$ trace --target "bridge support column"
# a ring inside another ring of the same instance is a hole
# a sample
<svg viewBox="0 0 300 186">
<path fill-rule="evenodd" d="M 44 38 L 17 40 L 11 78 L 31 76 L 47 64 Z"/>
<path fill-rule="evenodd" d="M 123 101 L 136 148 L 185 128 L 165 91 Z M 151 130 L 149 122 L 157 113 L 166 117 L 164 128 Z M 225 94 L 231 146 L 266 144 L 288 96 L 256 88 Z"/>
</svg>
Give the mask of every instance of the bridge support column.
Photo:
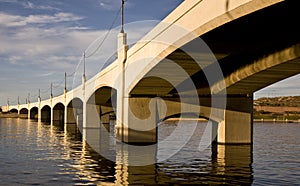
<svg viewBox="0 0 300 186">
<path fill-rule="evenodd" d="M 76 122 L 76 113 L 74 111 L 76 110 L 72 107 L 67 107 L 66 105 L 65 110 L 65 112 L 64 121 L 65 119 L 64 123 L 67 124 L 76 124 L 77 120 Z"/>
<path fill-rule="evenodd" d="M 64 126 L 65 108 L 61 109 L 53 109 L 53 116 L 52 121 L 53 119 L 53 124 L 61 126 Z"/>
<path fill-rule="evenodd" d="M 72 107 L 70 107 L 66 106 L 65 108 L 64 125 L 64 129 L 66 133 L 72 132 L 70 133 L 76 133 L 77 129 L 77 125 L 79 122 L 79 118 L 77 114 L 76 112 L 75 114 L 75 109 Z M 82 128 L 81 129 L 82 131 Z"/>
<path fill-rule="evenodd" d="M 42 117 L 42 111 L 40 106 L 39 105 L 38 112 L 38 119 L 37 117 L 39 123 L 40 121 L 41 123 Z"/>
<path fill-rule="evenodd" d="M 28 120 L 31 119 L 30 114 L 30 108 L 28 108 L 27 118 Z"/>
<path fill-rule="evenodd" d="M 85 124 L 84 128 L 100 128 L 100 105 L 91 104 L 87 103 L 86 105 L 86 109 L 85 113 L 86 117 L 86 126 Z"/>
<path fill-rule="evenodd" d="M 253 103 L 253 96 L 246 95 L 241 97 L 228 96 L 227 101 L 227 107 L 224 113 L 224 120 L 219 124 L 217 140 L 218 144 L 252 144 L 253 140 Z"/>
<path fill-rule="evenodd" d="M 118 80 L 117 97 L 117 102 L 116 106 L 117 110 L 116 117 L 116 129 L 115 134 L 118 139 L 122 141 L 124 141 L 124 131 L 125 111 L 128 107 L 127 108 L 124 102 L 128 99 L 125 99 L 125 65 L 127 58 L 127 52 L 128 48 L 127 43 L 127 34 L 122 31 L 118 35 L 118 66 L 120 74 L 120 76 Z"/>
<path fill-rule="evenodd" d="M 157 98 L 125 98 L 124 101 L 124 113 L 123 136 L 123 142 L 131 144 L 152 144 L 157 142 L 157 128 L 156 126 L 159 120 L 159 115 L 157 105 Z"/>
<path fill-rule="evenodd" d="M 100 114 L 99 116 L 100 110 L 100 106 L 93 103 L 89 104 L 90 103 L 86 103 L 83 107 L 84 117 L 83 129 L 82 130 L 83 139 L 87 141 L 93 148 L 95 150 L 99 153 L 101 135 L 100 132 Z"/>
<path fill-rule="evenodd" d="M 53 108 L 51 108 L 50 111 L 50 125 L 53 125 L 54 121 L 53 123 L 54 120 L 54 117 Z M 52 106 L 52 103 L 51 104 Z"/>
<path fill-rule="evenodd" d="M 41 108 L 42 110 L 41 105 L 41 98 L 39 95 L 38 100 L 38 105 L 37 110 L 38 108 L 37 115 L 37 119 L 39 123 L 41 122 L 42 114 Z M 29 112 L 30 114 L 30 109 Z"/>
<path fill-rule="evenodd" d="M 87 141 L 92 148 L 103 156 L 105 157 L 110 156 L 115 156 L 114 153 L 111 148 L 113 142 L 113 138 L 111 138 L 109 132 L 105 126 L 102 123 L 100 113 L 101 115 L 101 106 L 94 103 L 87 103 L 85 107 L 84 108 L 86 122 L 82 130 L 83 139 Z"/>
</svg>

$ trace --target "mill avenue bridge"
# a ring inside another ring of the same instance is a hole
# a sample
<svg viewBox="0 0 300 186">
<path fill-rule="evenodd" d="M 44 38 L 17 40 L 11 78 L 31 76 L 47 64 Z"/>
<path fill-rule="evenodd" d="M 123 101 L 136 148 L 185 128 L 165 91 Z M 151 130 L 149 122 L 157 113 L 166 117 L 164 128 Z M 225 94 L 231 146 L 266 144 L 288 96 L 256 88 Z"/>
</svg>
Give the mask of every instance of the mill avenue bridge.
<svg viewBox="0 0 300 186">
<path fill-rule="evenodd" d="M 116 116 L 115 134 L 119 140 L 128 144 L 145 143 L 157 143 L 157 123 L 167 118 L 186 115 L 209 119 L 216 127 L 212 127 L 217 134 L 214 140 L 220 144 L 253 144 L 253 93 L 274 83 L 300 73 L 300 30 L 298 25 L 299 19 L 298 11 L 300 3 L 296 0 L 189 0 L 183 2 L 159 24 L 132 47 L 128 48 L 126 41 L 126 33 L 120 32 L 118 36 L 118 47 L 117 58 L 114 62 L 87 81 L 83 75 L 81 85 L 59 96 L 26 104 L 1 106 L 4 112 L 11 111 L 17 112 L 20 117 L 52 122 L 63 121 L 65 126 L 77 124 L 83 131 L 91 129 L 100 129 L 108 123 L 112 115 Z M 95 133 L 97 140 L 103 139 L 101 132 Z M 199 38 L 208 45 L 199 44 Z"/>
</svg>

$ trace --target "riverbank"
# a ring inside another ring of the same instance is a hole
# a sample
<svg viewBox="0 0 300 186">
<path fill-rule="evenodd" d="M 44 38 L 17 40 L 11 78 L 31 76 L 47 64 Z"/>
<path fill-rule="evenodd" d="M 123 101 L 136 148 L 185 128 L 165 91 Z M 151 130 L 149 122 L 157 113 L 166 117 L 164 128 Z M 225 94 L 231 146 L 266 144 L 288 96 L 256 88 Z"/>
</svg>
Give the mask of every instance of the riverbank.
<svg viewBox="0 0 300 186">
<path fill-rule="evenodd" d="M 254 119 L 253 122 L 258 123 L 282 123 L 280 124 L 285 123 L 299 123 L 300 125 L 300 120 L 289 120 L 285 119 L 287 120 L 277 119 Z"/>
</svg>

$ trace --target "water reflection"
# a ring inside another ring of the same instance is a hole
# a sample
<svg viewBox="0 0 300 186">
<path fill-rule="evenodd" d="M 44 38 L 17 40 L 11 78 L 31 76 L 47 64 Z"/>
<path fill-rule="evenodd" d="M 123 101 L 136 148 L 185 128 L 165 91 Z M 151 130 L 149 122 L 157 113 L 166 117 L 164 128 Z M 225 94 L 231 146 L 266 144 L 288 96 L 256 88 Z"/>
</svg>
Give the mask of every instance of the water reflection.
<svg viewBox="0 0 300 186">
<path fill-rule="evenodd" d="M 84 131 L 90 145 L 98 152 L 106 157 L 109 157 L 115 161 L 115 170 L 114 177 L 116 185 L 159 185 L 182 184 L 238 184 L 249 185 L 253 182 L 252 169 L 252 145 L 234 146 L 214 145 L 202 151 L 199 151 L 199 145 L 204 128 L 199 122 L 195 132 L 187 144 L 176 154 L 170 158 L 162 162 L 158 162 L 159 156 L 165 153 L 169 153 L 167 147 L 155 146 L 149 146 L 138 151 L 134 146 L 129 146 L 125 144 L 111 141 L 110 136 L 104 135 L 108 133 L 101 132 L 102 129 L 88 129 Z M 170 131 L 172 127 L 176 127 L 173 123 L 160 126 L 160 132 L 164 133 L 164 129 Z M 128 166 L 140 161 L 142 159 L 146 162 L 153 162 L 152 164 L 144 166 Z M 106 145 L 113 142 L 114 144 Z M 113 146 L 115 148 L 108 148 Z"/>
<path fill-rule="evenodd" d="M 64 141 L 64 146 L 67 147 L 67 156 L 71 159 L 75 161 L 71 164 L 72 168 L 76 170 L 77 178 L 72 180 L 77 184 L 85 184 L 98 183 L 105 184 L 103 183 L 109 184 L 113 184 L 115 180 L 114 173 L 115 175 L 115 163 L 104 158 L 87 144 L 85 140 L 82 140 L 82 135 L 76 124 L 68 124 L 62 125 L 62 123 L 56 123 L 49 129 L 56 133 L 56 137 L 62 138 Z M 91 130 L 89 135 L 94 136 L 99 136 L 97 130 Z"/>
<path fill-rule="evenodd" d="M 1 135 L 0 142 L 1 147 L 0 156 L 1 160 L 0 165 L 0 180 L 6 180 L 2 183 L 6 185 L 27 184 L 37 184 L 48 185 L 52 184 L 61 185 L 168 185 L 197 184 L 226 184 L 249 185 L 253 182 L 252 159 L 251 146 L 224 146 L 220 145 L 211 147 L 199 152 L 199 142 L 203 129 L 203 125 L 199 124 L 194 134 L 188 143 L 176 154 L 167 160 L 145 166 L 128 166 L 123 162 L 134 161 L 138 155 L 146 159 L 144 160 L 156 162 L 160 153 L 167 153 L 160 146 L 136 153 L 136 151 L 119 143 L 115 143 L 115 149 L 109 148 L 101 145 L 100 141 L 104 142 L 111 145 L 112 141 L 106 136 L 99 136 L 102 129 L 92 129 L 86 130 L 84 135 L 88 137 L 94 137 L 93 145 L 99 149 L 91 149 L 91 144 L 87 144 L 80 132 L 75 125 L 51 125 L 36 121 L 15 119 L 5 122 L 12 122 L 8 125 L 2 125 L 0 120 Z M 116 160 L 112 161 L 108 160 L 95 151 L 104 149 Z M 173 125 L 160 125 L 160 134 L 167 130 L 172 130 Z M 23 150 L 16 153 L 16 149 Z M 4 162 L 9 162 L 13 167 Z M 7 144 L 14 144 L 8 147 Z M 17 136 L 13 138 L 10 136 Z"/>
<path fill-rule="evenodd" d="M 18 119 L 0 119 L 0 185 L 108 185 L 177 185 L 188 184 L 213 185 L 217 184 L 228 185 L 267 185 L 275 183 L 281 185 L 297 185 L 300 179 L 299 158 L 299 136 L 300 124 L 271 124 L 263 123 L 254 125 L 254 163 L 252 163 L 251 146 L 214 146 L 199 152 L 199 141 L 202 125 L 197 126 L 195 134 L 183 149 L 175 155 L 165 161 L 145 166 L 127 166 L 119 162 L 132 159 L 136 156 L 130 149 L 117 145 L 114 152 L 117 163 L 105 159 L 91 148 L 89 144 L 83 141 L 80 132 L 71 126 L 62 128 L 56 126 L 30 120 Z M 159 147 L 151 153 L 147 153 L 148 157 L 156 160 L 163 149 Z M 161 125 L 169 130 L 171 126 Z M 164 131 L 163 127 L 160 132 Z"/>
<path fill-rule="evenodd" d="M 213 154 L 213 164 L 215 164 L 215 174 L 220 176 L 224 181 L 224 183 L 228 183 L 229 182 L 235 184 L 250 184 L 253 182 L 252 159 L 252 146 L 250 145 L 217 145 L 213 145 L 214 150 L 212 151 L 217 152 Z"/>
<path fill-rule="evenodd" d="M 167 161 L 146 166 L 126 166 L 126 165 L 117 163 L 115 176 L 116 180 L 115 184 L 126 185 L 148 185 L 193 184 L 228 184 L 247 185 L 251 185 L 253 180 L 252 171 L 252 165 L 251 146 L 226 146 L 221 145 L 212 147 L 219 153 L 211 158 L 207 157 L 208 152 L 203 153 L 202 156 L 199 154 L 195 154 L 183 161 L 179 160 L 185 157 L 177 157 L 182 155 L 176 155 Z M 130 151 L 126 154 L 130 157 Z"/>
</svg>

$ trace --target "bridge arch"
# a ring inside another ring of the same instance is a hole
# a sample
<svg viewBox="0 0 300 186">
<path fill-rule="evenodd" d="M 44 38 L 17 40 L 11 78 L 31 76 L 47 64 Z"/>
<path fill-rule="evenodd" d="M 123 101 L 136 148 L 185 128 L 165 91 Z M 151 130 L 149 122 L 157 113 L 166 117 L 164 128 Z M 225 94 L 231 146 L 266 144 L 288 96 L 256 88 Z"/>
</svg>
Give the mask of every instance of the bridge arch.
<svg viewBox="0 0 300 186">
<path fill-rule="evenodd" d="M 27 119 L 28 118 L 28 114 L 29 112 L 27 108 L 22 108 L 19 112 L 19 117 L 22 118 Z"/>
<path fill-rule="evenodd" d="M 199 104 L 190 104 L 188 101 L 183 103 L 192 107 L 200 107 L 195 109 L 199 114 L 210 115 L 211 108 L 219 110 L 221 120 L 218 119 L 218 115 L 210 117 L 213 120 L 219 121 L 227 124 L 220 139 L 221 142 L 235 143 L 235 141 L 248 143 L 251 139 L 251 105 L 253 91 L 246 94 L 239 92 L 233 92 L 233 95 L 227 94 L 225 96 L 229 96 L 229 106 L 228 110 L 224 111 L 226 102 L 219 108 L 214 106 L 212 102 L 211 96 L 219 93 L 226 89 L 233 90 L 229 84 L 224 84 L 224 77 L 227 78 L 233 73 L 233 68 L 243 67 L 262 57 L 261 55 L 279 48 L 273 48 L 273 44 L 264 45 L 260 42 L 260 38 L 264 42 L 268 43 L 277 38 L 281 31 L 287 30 L 285 26 L 279 32 L 271 33 L 268 42 L 262 39 L 277 26 L 277 19 L 272 20 L 274 15 L 278 14 L 278 9 L 289 10 L 285 7 L 292 5 L 287 1 L 283 2 L 275 1 L 254 1 L 240 3 L 236 2 L 230 2 L 230 7 L 225 1 L 218 3 L 212 3 L 212 1 L 185 2 L 185 6 L 180 7 L 176 10 L 186 11 L 184 16 L 178 19 L 174 19 L 177 13 L 181 15 L 183 13 L 175 11 L 164 20 L 172 25 L 163 27 L 163 22 L 159 28 L 148 35 L 144 38 L 151 38 L 151 42 L 137 44 L 128 51 L 128 56 L 125 74 L 126 84 L 126 88 L 124 97 L 128 97 L 129 106 L 135 115 L 140 115 L 139 119 L 145 119 L 151 113 L 157 112 L 157 116 L 152 118 L 152 120 L 164 117 L 161 107 L 163 106 L 167 107 L 165 115 L 168 116 L 175 110 L 179 108 L 176 104 L 182 103 L 178 95 L 174 90 L 181 87 L 185 87 L 188 81 L 192 81 L 193 86 L 187 88 L 183 93 L 187 93 L 194 88 L 198 96 L 202 96 L 204 101 Z M 207 58 L 207 50 L 197 51 L 195 46 L 199 37 L 203 38 L 205 42 L 211 50 L 214 58 Z M 247 137 L 236 135 L 232 139 L 229 131 L 237 131 L 238 128 L 243 128 Z M 218 66 L 222 75 L 208 80 L 205 71 L 210 72 L 212 76 L 219 73 L 214 71 L 214 66 Z M 296 16 L 283 11 L 290 16 L 284 16 L 284 19 L 279 19 L 281 24 L 284 25 L 285 21 L 290 19 L 295 21 Z M 241 116 L 241 120 L 245 121 L 247 125 L 236 125 L 237 121 L 233 117 L 238 114 Z M 262 24 L 269 21 L 275 25 L 265 32 L 259 32 L 267 27 Z M 184 73 L 179 73 L 175 72 L 174 68 L 170 68 L 170 64 L 176 64 Z M 162 76 L 177 83 L 170 83 L 167 81 L 161 81 L 160 78 L 147 78 L 150 77 L 160 77 Z M 238 105 L 243 99 L 243 104 L 248 106 L 239 111 Z M 178 36 L 176 28 L 184 30 L 179 34 L 178 38 L 171 38 L 167 36 Z M 188 74 L 187 80 L 183 78 L 179 81 L 180 76 Z M 224 35 L 229 36 L 232 40 L 224 40 Z M 297 30 L 291 35 L 295 38 Z M 285 45 L 290 46 L 289 41 L 294 39 L 290 39 Z M 192 49 L 187 52 L 183 49 L 187 48 Z M 196 53 L 196 59 L 190 54 Z M 135 142 L 138 136 L 131 138 Z M 248 32 L 256 29 L 253 34 Z M 241 25 L 243 33 L 239 32 Z M 226 44 L 219 43 L 219 39 Z M 258 45 L 260 49 L 253 49 Z M 158 99 L 159 96 L 165 103 Z M 249 27 L 248 23 L 248 19 L 251 23 Z M 233 123 L 230 127 L 228 123 Z M 244 39 L 247 43 L 243 44 Z M 210 6 L 214 6 L 211 8 L 206 8 Z M 232 31 L 237 34 L 231 34 Z M 276 17 L 280 18 L 281 14 Z M 170 114 L 166 112 L 170 110 Z M 212 12 L 205 12 L 209 10 Z M 259 26 L 255 25 L 257 22 Z M 133 134 L 137 132 L 132 131 Z"/>
<path fill-rule="evenodd" d="M 236 93 L 245 94 L 250 94 L 263 88 L 289 77 L 296 75 L 300 73 L 299 63 L 300 59 L 300 43 L 286 48 L 279 51 L 275 51 L 256 60 L 252 63 L 242 67 L 238 69 L 225 78 L 226 87 L 229 94 L 238 94 Z M 217 88 L 219 86 L 217 82 L 213 88 Z"/>
<path fill-rule="evenodd" d="M 117 90 L 111 87 L 107 86 L 103 86 L 96 89 L 96 90 L 89 98 L 87 101 L 86 106 L 86 116 L 87 120 L 86 123 L 87 127 L 101 127 L 102 125 L 109 131 L 111 130 L 110 125 L 110 120 L 114 118 L 116 114 L 115 111 L 116 107 L 117 95 Z"/>
<path fill-rule="evenodd" d="M 189 60 L 188 56 L 184 56 L 177 49 L 184 46 L 187 46 L 192 43 L 196 39 L 207 33 L 228 23 L 241 18 L 270 6 L 276 5 L 280 1 L 264 1 L 262 2 L 253 0 L 255 1 L 239 2 L 235 2 L 231 1 L 229 6 L 228 1 L 217 2 L 211 1 L 203 2 L 205 1 L 195 1 L 185 2 L 162 22 L 156 30 L 146 35 L 144 39 L 147 41 L 151 38 L 151 42 L 141 42 L 128 51 L 128 60 L 130 64 L 143 61 L 144 65 L 139 64 L 135 65 L 132 65 L 133 71 L 129 72 L 131 76 L 135 74 L 134 71 L 143 73 L 135 76 L 130 84 L 129 92 L 135 87 L 139 80 L 143 78 L 146 74 L 164 59 L 168 57 L 180 57 L 182 61 L 187 61 Z M 192 74 L 201 68 L 197 67 L 195 69 L 191 68 L 190 73 Z M 181 15 L 183 11 L 185 15 L 177 19 L 177 15 Z M 142 45 L 143 52 L 136 52 L 139 51 Z M 216 57 L 224 57 L 224 54 L 221 54 Z M 157 59 L 153 59 L 153 55 L 157 57 Z M 175 36 L 177 37 L 170 38 L 170 36 Z"/>
<path fill-rule="evenodd" d="M 65 108 L 64 104 L 59 102 L 59 103 L 56 104 L 53 108 L 52 113 L 53 111 L 53 116 L 52 121 L 53 119 L 53 124 L 58 125 L 62 127 L 64 126 L 64 123 L 65 119 L 64 121 L 65 113 Z"/>
<path fill-rule="evenodd" d="M 80 131 L 82 131 L 83 123 L 83 102 L 80 98 L 76 97 L 75 97 L 68 103 L 66 108 L 66 112 L 65 116 L 66 116 L 65 120 L 66 126 L 68 131 L 73 130 L 74 132 L 76 128 L 80 129 Z"/>
<path fill-rule="evenodd" d="M 18 110 L 15 108 L 12 109 L 8 112 L 13 113 L 18 113 Z"/>
<path fill-rule="evenodd" d="M 178 113 L 171 115 L 167 116 L 160 120 L 161 122 L 166 121 L 170 119 L 176 119 L 180 118 L 180 117 L 189 119 L 190 118 L 196 118 L 208 120 L 210 119 L 204 116 L 198 115 L 197 115 L 194 113 Z"/>
<path fill-rule="evenodd" d="M 124 88 L 125 95 L 122 94 L 122 100 L 130 105 L 135 115 L 146 118 L 151 110 L 158 113 L 152 121 L 178 113 L 179 105 L 182 101 L 178 95 L 177 87 L 186 86 L 186 80 L 177 80 L 178 74 L 172 72 L 169 64 L 177 65 L 192 79 L 198 94 L 206 99 L 201 105 L 184 102 L 188 107 L 195 108 L 197 114 L 208 116 L 210 112 L 210 95 L 223 89 L 218 82 L 222 79 L 214 78 L 214 85 L 210 86 L 205 78 L 204 69 L 210 70 L 214 64 L 219 65 L 224 73 L 227 91 L 230 98 L 228 110 L 222 113 L 227 116 L 223 123 L 226 123 L 226 129 L 224 133 L 222 143 L 251 143 L 251 110 L 252 96 L 253 92 L 267 85 L 297 73 L 299 65 L 298 58 L 300 41 L 298 35 L 300 31 L 297 26 L 298 8 L 296 1 L 266 0 L 260 0 L 224 1 L 212 0 L 210 1 L 186 1 L 169 16 L 165 20 L 169 25 L 165 26 L 161 24 L 146 36 L 146 42 L 135 45 L 128 51 L 126 63 L 124 63 L 125 79 L 124 87 L 118 87 L 118 91 Z M 93 81 L 87 82 L 82 88 L 78 87 L 77 91 L 88 98 L 84 115 L 86 116 L 86 127 L 99 127 L 101 123 L 106 123 L 105 117 L 113 113 L 114 98 L 116 94 L 109 94 L 109 90 L 116 90 L 107 86 L 102 86 L 95 89 L 89 87 L 104 80 L 110 80 L 111 71 L 105 69 L 95 77 Z M 192 46 L 200 36 L 212 50 L 217 62 L 205 65 L 206 56 L 202 52 L 189 51 L 200 54 L 198 59 L 203 62 L 204 66 L 199 68 L 192 57 L 180 48 Z M 51 118 L 51 107 L 45 105 L 42 109 L 42 118 Z M 66 98 L 61 95 L 59 99 L 48 100 L 41 103 L 51 105 Z M 177 32 L 172 25 L 185 30 L 178 38 L 174 37 Z M 276 75 L 261 85 L 259 79 L 264 79 L 265 75 L 271 75 Z M 116 60 L 114 68 L 117 73 L 121 72 L 118 67 L 120 60 Z M 165 74 L 168 80 L 174 80 L 173 84 L 165 80 L 160 76 Z M 227 135 L 230 131 L 234 131 L 241 135 Z M 240 102 L 248 107 L 244 110 L 240 108 Z M 248 127 L 244 131 L 240 133 L 240 127 Z M 283 73 L 277 73 L 281 68 L 285 69 Z M 235 123 L 248 123 L 242 126 Z M 243 139 L 243 133 L 248 135 Z M 257 86 L 251 85 L 258 82 Z M 91 96 L 89 91 L 94 91 Z M 57 110 L 63 110 L 57 106 Z M 163 107 L 167 108 L 164 113 Z M 124 113 L 124 118 L 128 116 Z M 240 117 L 236 117 L 238 113 Z"/>
<path fill-rule="evenodd" d="M 28 109 L 27 108 L 23 108 L 20 110 L 20 114 L 28 114 Z"/>
<path fill-rule="evenodd" d="M 51 107 L 48 105 L 46 105 L 42 107 L 41 112 L 41 121 L 45 122 L 49 123 L 47 122 L 51 122 Z"/>
<path fill-rule="evenodd" d="M 30 110 L 30 119 L 38 119 L 38 107 L 32 107 Z"/>
</svg>

